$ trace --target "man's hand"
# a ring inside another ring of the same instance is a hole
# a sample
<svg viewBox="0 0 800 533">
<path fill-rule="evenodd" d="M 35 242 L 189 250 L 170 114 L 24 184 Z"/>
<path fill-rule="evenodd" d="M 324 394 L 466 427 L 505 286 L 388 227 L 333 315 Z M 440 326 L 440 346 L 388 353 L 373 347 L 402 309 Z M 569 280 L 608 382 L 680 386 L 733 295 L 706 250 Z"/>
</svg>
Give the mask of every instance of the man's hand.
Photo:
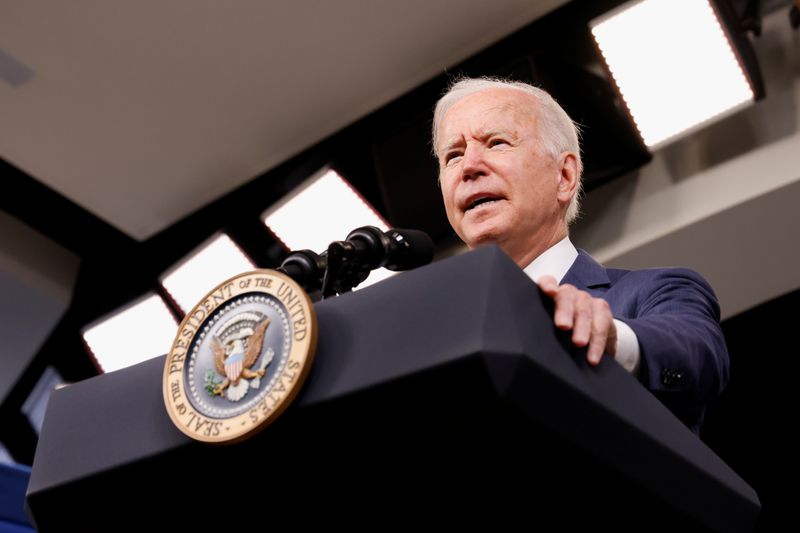
<svg viewBox="0 0 800 533">
<path fill-rule="evenodd" d="M 605 300 L 593 297 L 588 293 L 568 284 L 559 286 L 556 280 L 551 276 L 542 276 L 538 281 L 539 286 L 545 294 L 553 298 L 555 305 L 554 321 L 557 328 L 564 330 L 572 330 L 572 341 L 576 346 L 583 347 L 588 345 L 587 359 L 590 364 L 595 365 L 599 363 L 604 352 L 615 355 L 617 343 L 617 333 L 612 314 L 608 304 Z"/>
</svg>

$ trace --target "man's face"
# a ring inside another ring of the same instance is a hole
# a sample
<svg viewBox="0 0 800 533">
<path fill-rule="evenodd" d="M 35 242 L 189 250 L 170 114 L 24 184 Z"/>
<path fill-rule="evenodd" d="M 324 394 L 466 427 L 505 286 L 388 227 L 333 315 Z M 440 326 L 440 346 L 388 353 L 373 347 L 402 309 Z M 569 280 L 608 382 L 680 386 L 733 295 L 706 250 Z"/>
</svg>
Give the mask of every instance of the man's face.
<svg viewBox="0 0 800 533">
<path fill-rule="evenodd" d="M 463 98 L 450 108 L 440 123 L 436 151 L 439 162 L 439 173 L 444 203 L 449 221 L 459 236 L 470 248 L 489 243 L 497 244 L 519 264 L 524 267 L 543 251 L 566 235 L 566 225 L 563 221 L 563 213 L 571 195 L 564 195 L 562 175 L 563 158 L 556 159 L 544 152 L 539 140 L 536 108 L 539 102 L 532 96 L 514 89 L 489 89 Z"/>
</svg>

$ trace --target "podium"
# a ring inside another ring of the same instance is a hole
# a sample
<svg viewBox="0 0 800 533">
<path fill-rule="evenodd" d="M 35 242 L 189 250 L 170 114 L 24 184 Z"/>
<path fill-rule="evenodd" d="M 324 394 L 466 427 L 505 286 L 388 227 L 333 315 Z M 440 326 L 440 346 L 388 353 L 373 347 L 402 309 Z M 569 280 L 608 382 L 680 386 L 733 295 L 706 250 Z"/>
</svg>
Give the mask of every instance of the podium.
<svg viewBox="0 0 800 533">
<path fill-rule="evenodd" d="M 216 447 L 189 440 L 168 419 L 161 393 L 164 356 L 58 390 L 50 398 L 27 492 L 27 510 L 39 531 L 138 531 L 164 527 L 208 531 L 315 526 L 371 528 L 438 525 L 454 527 L 488 522 L 500 528 L 611 526 L 619 530 L 656 531 L 751 531 L 761 508 L 756 493 L 616 362 L 606 357 L 597 368 L 586 364 L 584 351 L 571 346 L 568 335 L 553 328 L 551 309 L 533 282 L 498 248 L 487 247 L 391 278 L 375 286 L 318 303 L 319 342 L 312 372 L 295 403 L 274 423 L 245 443 Z"/>
</svg>

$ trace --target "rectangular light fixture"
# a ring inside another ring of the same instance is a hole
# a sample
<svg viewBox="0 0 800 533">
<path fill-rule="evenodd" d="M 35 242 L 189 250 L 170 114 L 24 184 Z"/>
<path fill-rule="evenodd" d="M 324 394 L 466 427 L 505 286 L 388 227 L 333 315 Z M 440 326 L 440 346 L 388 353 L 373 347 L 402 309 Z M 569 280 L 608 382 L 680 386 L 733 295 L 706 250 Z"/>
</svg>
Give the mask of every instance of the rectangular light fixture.
<svg viewBox="0 0 800 533">
<path fill-rule="evenodd" d="M 645 144 L 651 148 L 656 148 L 749 105 L 756 99 L 756 93 L 741 62 L 741 57 L 720 20 L 720 12 L 707 0 L 638 0 L 623 4 L 615 10 L 590 22 L 590 28 L 606 66 L 616 85 Z"/>
<path fill-rule="evenodd" d="M 91 324 L 82 330 L 82 336 L 102 372 L 110 372 L 136 364 L 168 352 L 175 338 L 178 324 L 165 303 L 159 296 L 151 293 L 123 308 Z"/>
<path fill-rule="evenodd" d="M 213 237 L 194 251 L 186 258 L 161 277 L 160 282 L 169 295 L 180 308 L 185 313 L 192 309 L 209 291 L 227 279 L 236 275 L 256 268 L 254 264 L 227 234 L 222 233 Z"/>
<path fill-rule="evenodd" d="M 386 231 L 390 228 L 383 218 L 351 185 L 334 170 L 324 168 L 309 178 L 289 194 L 267 210 L 261 218 L 270 230 L 282 243 L 287 250 L 309 249 L 318 253 L 325 251 L 331 242 L 344 240 L 351 231 L 359 227 L 370 225 Z M 357 288 L 362 288 L 392 276 L 394 272 L 381 268 L 371 273 L 368 279 Z"/>
<path fill-rule="evenodd" d="M 383 231 L 388 231 L 388 225 L 372 206 L 347 182 L 335 170 L 323 169 L 308 179 L 293 191 L 267 210 L 263 215 L 262 219 L 269 229 L 283 244 L 289 250 L 308 249 L 319 253 L 325 250 L 332 241 L 344 240 L 351 230 L 368 225 L 377 227 Z"/>
</svg>

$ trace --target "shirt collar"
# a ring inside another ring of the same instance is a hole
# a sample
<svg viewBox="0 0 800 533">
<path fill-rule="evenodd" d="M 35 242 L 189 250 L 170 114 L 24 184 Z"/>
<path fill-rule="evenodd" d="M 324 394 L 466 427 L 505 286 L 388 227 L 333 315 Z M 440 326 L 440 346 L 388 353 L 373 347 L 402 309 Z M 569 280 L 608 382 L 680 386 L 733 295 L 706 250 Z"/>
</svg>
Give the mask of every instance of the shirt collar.
<svg viewBox="0 0 800 533">
<path fill-rule="evenodd" d="M 550 275 L 556 278 L 557 282 L 561 281 L 578 256 L 578 252 L 574 245 L 570 241 L 569 237 L 565 237 L 540 255 L 523 270 L 532 280 L 537 281 L 541 277 L 545 275 Z"/>
</svg>

